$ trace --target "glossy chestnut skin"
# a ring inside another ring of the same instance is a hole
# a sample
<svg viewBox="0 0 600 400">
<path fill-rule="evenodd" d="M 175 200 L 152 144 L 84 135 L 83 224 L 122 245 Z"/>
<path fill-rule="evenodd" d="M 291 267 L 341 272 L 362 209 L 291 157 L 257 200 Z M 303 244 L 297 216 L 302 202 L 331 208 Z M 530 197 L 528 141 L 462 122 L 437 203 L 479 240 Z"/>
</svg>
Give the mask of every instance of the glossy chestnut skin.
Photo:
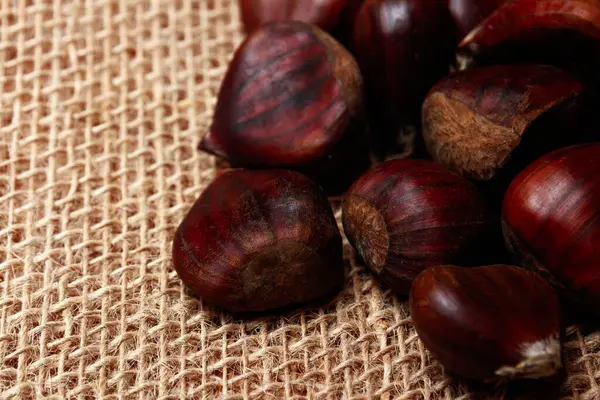
<svg viewBox="0 0 600 400">
<path fill-rule="evenodd" d="M 585 90 L 583 84 L 562 70 L 551 66 L 524 64 L 520 65 L 477 68 L 456 73 L 444 79 L 433 87 L 423 105 L 423 134 L 426 146 L 433 158 L 467 177 L 482 181 L 496 181 L 504 190 L 512 178 L 532 161 L 557 148 L 587 140 L 591 137 L 599 137 L 592 99 Z"/>
<path fill-rule="evenodd" d="M 545 29 L 572 29 L 578 31 L 587 36 L 600 40 L 600 3 L 596 0 L 512 0 L 504 3 L 478 26 L 461 42 L 461 46 L 483 46 L 488 47 L 496 45 L 504 41 L 516 38 L 526 38 L 530 35 L 536 35 L 535 30 Z"/>
<path fill-rule="evenodd" d="M 232 170 L 219 175 L 199 197 L 177 229 L 173 244 L 173 259 L 175 268 L 182 281 L 207 302 L 233 312 L 254 312 L 278 309 L 316 301 L 330 294 L 343 281 L 342 250 L 341 236 L 327 198 L 315 183 L 299 173 L 285 170 L 270 170 L 258 171 Z"/>
<path fill-rule="evenodd" d="M 551 153 L 534 162 L 517 176 L 510 186 L 504 199 L 502 214 L 503 227 L 508 246 L 526 266 L 536 270 L 563 289 L 568 298 L 583 303 L 588 311 L 600 316 L 600 148 L 600 144 L 595 143 L 568 147 Z"/>
<path fill-rule="evenodd" d="M 600 3 L 596 0 L 512 0 L 504 3 L 466 36 L 460 45 L 462 49 L 468 49 L 474 56 L 477 65 L 510 64 L 527 62 L 552 64 L 564 69 L 592 85 L 600 85 L 600 79 L 597 72 L 600 68 Z"/>
<path fill-rule="evenodd" d="M 408 294 L 411 282 L 424 269 L 432 265 L 448 263 L 469 263 L 477 259 L 488 238 L 489 228 L 489 217 L 486 206 L 474 184 L 459 175 L 436 163 L 413 159 L 387 161 L 371 169 L 354 183 L 343 198 L 342 207 L 342 222 L 347 237 L 372 272 L 389 287 L 399 294 Z"/>
<path fill-rule="evenodd" d="M 466 35 L 495 10 L 507 0 L 447 0 L 451 12 L 459 28 L 461 35 L 461 39 Z"/>
<path fill-rule="evenodd" d="M 427 269 L 417 277 L 411 289 L 410 300 L 411 317 L 420 338 L 428 350 L 449 370 L 466 378 L 490 380 L 549 377 L 558 373 L 562 366 L 560 342 L 561 330 L 561 313 L 558 297 L 551 286 L 535 273 L 518 267 L 506 265 L 493 265 L 484 267 L 468 268 L 453 266 L 438 266 Z"/>
<path fill-rule="evenodd" d="M 288 21 L 264 25 L 249 36 L 235 53 L 221 87 L 211 128 L 200 144 L 200 149 L 228 160 L 234 167 L 295 169 L 307 174 L 324 186 L 332 185 L 332 191 L 343 189 L 370 165 L 369 152 L 366 143 L 366 120 L 364 111 L 363 86 L 359 68 L 351 54 L 329 35 L 316 27 L 302 23 Z"/>
<path fill-rule="evenodd" d="M 240 9 L 243 26 L 246 32 L 251 32 L 264 24 L 271 22 L 293 20 L 315 25 L 326 31 L 330 31 L 337 27 L 345 7 L 346 0 L 239 0 Z"/>
<path fill-rule="evenodd" d="M 364 76 L 367 93 L 367 100 L 373 131 L 377 134 L 379 143 L 378 153 L 393 153 L 404 150 L 399 144 L 407 133 L 407 126 L 418 126 L 420 122 L 419 111 L 426 93 L 433 84 L 448 73 L 455 57 L 456 29 L 445 0 L 365 0 L 356 19 L 353 48 Z"/>
</svg>

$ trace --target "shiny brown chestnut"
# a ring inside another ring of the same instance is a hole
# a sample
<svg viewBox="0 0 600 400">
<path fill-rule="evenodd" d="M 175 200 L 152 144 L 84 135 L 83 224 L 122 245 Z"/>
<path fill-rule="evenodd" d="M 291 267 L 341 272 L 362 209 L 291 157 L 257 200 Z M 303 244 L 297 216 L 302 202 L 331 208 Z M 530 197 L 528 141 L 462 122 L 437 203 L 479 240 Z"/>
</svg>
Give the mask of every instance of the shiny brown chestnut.
<svg viewBox="0 0 600 400">
<path fill-rule="evenodd" d="M 510 186 L 504 199 L 502 217 L 504 232 L 509 247 L 525 265 L 539 272 L 562 289 L 567 298 L 584 304 L 590 312 L 600 316 L 600 144 L 595 143 L 568 147 L 551 153 L 534 162 L 517 176 Z"/>
<path fill-rule="evenodd" d="M 510 64 L 526 62 L 552 64 L 564 69 L 590 84 L 600 84 L 599 72 L 600 66 L 600 0 L 511 0 L 503 3 L 464 38 L 460 45 L 461 52 L 468 51 L 477 65 Z"/>
<path fill-rule="evenodd" d="M 486 206 L 474 184 L 461 176 L 434 162 L 412 159 L 387 161 L 371 169 L 354 183 L 343 198 L 342 207 L 342 222 L 347 237 L 372 272 L 397 293 L 408 294 L 412 280 L 427 266 L 448 263 L 475 263 L 488 238 L 489 228 L 489 217 Z"/>
<path fill-rule="evenodd" d="M 232 170 L 219 175 L 202 193 L 176 231 L 172 250 L 175 269 L 183 282 L 207 302 L 235 312 L 253 312 L 271 310 L 312 302 L 327 296 L 340 285 L 343 279 L 341 236 L 327 198 L 316 184 L 300 173 L 284 170 L 268 170 L 260 171 Z"/>
<path fill-rule="evenodd" d="M 470 178 L 485 181 L 493 180 L 501 171 L 506 177 L 507 182 L 530 162 L 551 151 L 564 146 L 584 141 L 597 136 L 592 99 L 586 92 L 582 83 L 567 73 L 553 66 L 523 64 L 519 65 L 477 68 L 456 73 L 442 80 L 432 88 L 423 105 L 423 134 L 426 146 L 433 158 Z"/>
<path fill-rule="evenodd" d="M 459 28 L 461 35 L 461 39 L 466 35 L 496 9 L 507 0 L 447 0 L 451 13 Z"/>
<path fill-rule="evenodd" d="M 370 165 L 368 148 L 365 144 L 366 119 L 364 111 L 363 84 L 359 68 L 353 56 L 328 34 L 313 26 L 299 22 L 287 21 L 264 25 L 248 37 L 235 53 L 221 87 L 211 128 L 200 144 L 200 149 L 228 160 L 234 167 L 295 169 L 305 173 L 332 191 L 343 189 Z"/>
<path fill-rule="evenodd" d="M 378 138 L 378 153 L 389 154 L 405 150 L 403 145 L 410 137 L 411 127 L 418 127 L 420 123 L 420 108 L 427 92 L 434 83 L 449 73 L 455 55 L 456 41 L 456 29 L 445 0 L 365 0 L 355 21 L 353 49 L 363 72 L 372 127 Z"/>
<path fill-rule="evenodd" d="M 333 30 L 338 24 L 345 7 L 345 0 L 239 0 L 240 9 L 242 21 L 246 32 L 251 32 L 265 23 L 290 20 L 303 22 L 318 26 L 327 31 Z"/>
<path fill-rule="evenodd" d="M 410 292 L 410 305 L 411 317 L 420 338 L 433 355 L 449 370 L 466 378 L 488 380 L 499 380 L 529 378 L 544 378 L 556 375 L 562 366 L 560 338 L 561 334 L 561 313 L 558 297 L 552 287 L 535 273 L 518 267 L 506 265 L 493 265 L 484 267 L 468 268 L 453 266 L 438 266 L 427 269 L 416 278 Z"/>
</svg>

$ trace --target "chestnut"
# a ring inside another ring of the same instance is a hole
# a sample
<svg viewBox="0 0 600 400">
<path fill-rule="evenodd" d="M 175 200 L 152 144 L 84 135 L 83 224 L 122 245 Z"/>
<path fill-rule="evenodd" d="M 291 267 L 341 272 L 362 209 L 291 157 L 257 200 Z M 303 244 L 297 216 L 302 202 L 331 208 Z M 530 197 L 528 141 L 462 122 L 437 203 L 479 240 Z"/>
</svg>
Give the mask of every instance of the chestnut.
<svg viewBox="0 0 600 400">
<path fill-rule="evenodd" d="M 467 268 L 452 266 L 438 266 L 427 269 L 416 278 L 412 287 L 409 300 L 411 317 L 417 332 L 424 345 L 445 368 L 461 376 L 472 379 L 497 380 L 528 378 L 544 378 L 553 376 L 561 370 L 562 364 L 560 339 L 561 333 L 561 313 L 558 297 L 553 288 L 535 273 L 518 267 L 506 265 L 494 265 L 485 267 Z"/>
<path fill-rule="evenodd" d="M 308 175 L 331 192 L 343 190 L 371 164 L 367 142 L 362 79 L 359 68 L 353 56 L 328 34 L 313 26 L 301 22 L 287 21 L 264 25 L 249 36 L 237 50 L 222 83 L 211 127 L 200 143 L 200 149 L 229 161 L 233 167 L 295 169 Z"/>
<path fill-rule="evenodd" d="M 246 32 L 251 32 L 262 25 L 269 22 L 292 20 L 303 22 L 315 25 L 322 29 L 330 32 L 338 26 L 341 17 L 346 6 L 346 0 L 239 0 L 240 11 L 243 25 Z"/>
<path fill-rule="evenodd" d="M 488 16 L 506 0 L 447 0 L 450 11 L 458 26 L 461 34 L 461 39 L 467 34 Z"/>
<path fill-rule="evenodd" d="M 342 222 L 347 238 L 372 272 L 398 294 L 408 294 L 412 280 L 423 270 L 432 265 L 448 263 L 467 263 L 476 261 L 485 247 L 489 230 L 489 217 L 487 208 L 474 184 L 443 166 L 430 161 L 411 159 L 397 159 L 384 162 L 373 168 L 356 181 L 344 196 L 342 203 Z"/>
<path fill-rule="evenodd" d="M 254 312 L 271 310 L 316 301 L 331 294 L 343 281 L 342 240 L 332 210 L 325 195 L 316 184 L 302 174 L 286 170 L 230 170 L 218 176 L 199 197 L 177 229 L 172 248 L 174 266 L 181 280 L 191 289 L 208 302 L 233 312 Z"/>
<path fill-rule="evenodd" d="M 553 66 L 529 64 L 483 67 L 458 72 L 447 77 L 433 87 L 424 102 L 422 113 L 424 142 L 433 159 L 446 165 L 467 177 L 482 181 L 496 181 L 504 190 L 512 178 L 532 161 L 551 151 L 564 146 L 587 141 L 598 136 L 593 97 L 585 90 L 583 84 L 569 74 Z"/>
<path fill-rule="evenodd" d="M 518 175 L 508 188 L 503 204 L 502 219 L 505 236 L 510 250 L 516 254 L 524 265 L 538 271 L 560 288 L 567 298 L 586 305 L 591 312 L 600 316 L 600 143 L 579 145 L 557 150 L 537 160 Z"/>
<path fill-rule="evenodd" d="M 455 57 L 456 39 L 456 29 L 445 0 L 365 0 L 356 18 L 352 49 L 355 53 L 364 77 L 372 131 L 376 137 L 376 150 L 379 156 L 405 151 L 403 145 L 420 122 L 420 108 L 427 92 L 432 85 L 448 73 Z"/>
<path fill-rule="evenodd" d="M 511 0 L 503 3 L 464 38 L 460 45 L 461 53 L 468 52 L 477 65 L 510 64 L 525 62 L 551 64 L 566 70 L 592 85 L 600 85 L 599 71 L 600 67 L 600 2 L 596 0 Z"/>
</svg>

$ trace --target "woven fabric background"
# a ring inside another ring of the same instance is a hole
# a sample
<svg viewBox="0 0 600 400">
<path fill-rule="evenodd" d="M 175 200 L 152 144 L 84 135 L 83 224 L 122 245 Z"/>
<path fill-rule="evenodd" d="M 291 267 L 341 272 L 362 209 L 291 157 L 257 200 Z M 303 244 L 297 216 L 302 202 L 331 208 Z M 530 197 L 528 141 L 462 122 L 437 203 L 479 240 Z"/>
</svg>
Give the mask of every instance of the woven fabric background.
<svg viewBox="0 0 600 400">
<path fill-rule="evenodd" d="M 0 0 L 0 361 L 0 397 L 4 399 L 52 398 L 159 399 L 207 398 L 246 399 L 258 398 L 359 399 L 472 399 L 465 386 L 451 381 L 424 349 L 410 323 L 406 304 L 381 289 L 353 259 L 347 247 L 347 282 L 341 294 L 326 307 L 252 321 L 235 320 L 204 305 L 185 290 L 172 267 L 170 249 L 172 234 L 189 207 L 214 175 L 214 161 L 194 149 L 208 127 L 220 82 L 236 45 L 241 41 L 237 0 L 77 0 Z M 569 328 L 566 346 L 569 375 L 563 390 L 565 399 L 600 399 L 600 335 Z"/>
</svg>

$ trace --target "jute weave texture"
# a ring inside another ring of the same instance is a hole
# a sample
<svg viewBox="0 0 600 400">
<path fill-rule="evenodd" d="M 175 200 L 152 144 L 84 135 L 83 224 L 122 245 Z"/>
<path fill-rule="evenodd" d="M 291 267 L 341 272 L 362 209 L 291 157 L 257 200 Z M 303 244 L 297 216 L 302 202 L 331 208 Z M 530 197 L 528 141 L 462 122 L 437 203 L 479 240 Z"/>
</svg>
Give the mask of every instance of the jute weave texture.
<svg viewBox="0 0 600 400">
<path fill-rule="evenodd" d="M 421 344 L 411 324 L 405 303 L 380 288 L 347 249 L 347 281 L 341 294 L 327 306 L 251 321 L 235 320 L 208 307 L 184 289 L 172 267 L 170 249 L 172 235 L 182 217 L 216 172 L 213 161 L 194 149 L 209 125 L 218 89 L 233 51 L 241 39 L 236 0 L 79 0 L 0 0 L 0 361 L 0 390 L 2 399 L 185 399 L 189 398 L 260 399 L 267 398 L 322 399 L 474 399 L 466 387 L 446 377 Z M 569 376 L 563 388 L 564 399 L 600 399 L 600 334 L 568 328 L 566 348 Z"/>
</svg>

